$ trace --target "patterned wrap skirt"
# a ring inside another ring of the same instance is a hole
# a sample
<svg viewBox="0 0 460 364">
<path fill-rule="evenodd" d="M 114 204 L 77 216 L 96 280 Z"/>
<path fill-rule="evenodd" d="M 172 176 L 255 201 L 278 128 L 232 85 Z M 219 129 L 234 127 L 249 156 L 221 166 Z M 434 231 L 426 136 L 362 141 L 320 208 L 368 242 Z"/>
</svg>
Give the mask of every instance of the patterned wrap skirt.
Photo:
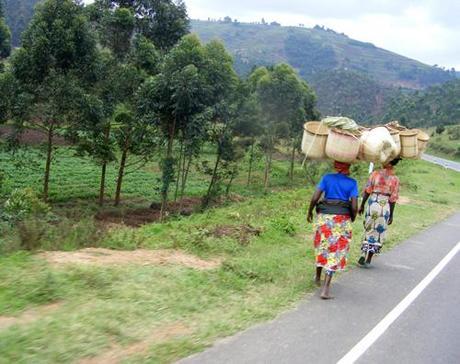
<svg viewBox="0 0 460 364">
<path fill-rule="evenodd" d="M 316 260 L 316 266 L 325 268 L 329 272 L 334 272 L 344 270 L 347 264 L 347 260 L 349 251 L 349 247 L 352 237 L 352 228 L 350 216 L 342 215 L 318 214 L 315 225 L 316 231 L 314 239 L 314 243 Z"/>
<path fill-rule="evenodd" d="M 390 211 L 389 196 L 375 193 L 372 193 L 369 198 L 366 210 L 364 224 L 364 236 L 361 251 L 366 254 L 368 253 L 379 254 L 384 242 L 390 216 Z"/>
</svg>

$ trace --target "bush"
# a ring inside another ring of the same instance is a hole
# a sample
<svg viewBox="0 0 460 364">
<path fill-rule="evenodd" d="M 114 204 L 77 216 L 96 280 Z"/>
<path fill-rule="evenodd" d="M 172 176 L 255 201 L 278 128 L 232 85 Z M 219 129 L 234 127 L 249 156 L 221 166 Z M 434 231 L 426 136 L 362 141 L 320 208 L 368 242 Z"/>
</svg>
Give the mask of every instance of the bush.
<svg viewBox="0 0 460 364">
<path fill-rule="evenodd" d="M 35 217 L 46 217 L 51 211 L 50 206 L 41 201 L 33 190 L 29 188 L 24 189 L 18 189 L 14 190 L 6 201 L 3 206 L 3 210 L 1 214 L 2 219 L 12 224 L 16 224 L 32 216 Z"/>
<path fill-rule="evenodd" d="M 445 131 L 445 127 L 442 125 L 440 125 L 436 127 L 436 132 L 437 134 L 441 134 Z"/>
<path fill-rule="evenodd" d="M 288 216 L 284 214 L 280 214 L 271 220 L 270 224 L 273 229 L 282 233 L 290 235 L 295 235 L 295 234 L 297 230 L 297 224 Z"/>
<path fill-rule="evenodd" d="M 20 248 L 24 250 L 28 250 L 30 251 L 38 249 L 41 245 L 41 242 L 46 233 L 47 223 L 42 220 L 35 218 L 31 218 L 17 223 L 17 230 L 20 240 Z"/>
</svg>

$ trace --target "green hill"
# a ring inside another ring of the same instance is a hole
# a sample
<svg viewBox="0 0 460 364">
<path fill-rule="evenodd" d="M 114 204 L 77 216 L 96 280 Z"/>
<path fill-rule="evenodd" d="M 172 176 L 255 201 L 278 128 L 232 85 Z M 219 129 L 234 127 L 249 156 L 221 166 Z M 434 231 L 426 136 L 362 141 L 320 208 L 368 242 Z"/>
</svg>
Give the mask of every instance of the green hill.
<svg viewBox="0 0 460 364">
<path fill-rule="evenodd" d="M 227 47 L 235 55 L 237 68 L 240 74 L 245 74 L 255 65 L 269 65 L 280 62 L 286 62 L 297 68 L 302 77 L 310 81 L 314 75 L 325 71 L 340 70 L 359 72 L 385 86 L 401 87 L 412 89 L 421 89 L 431 85 L 446 82 L 456 77 L 455 71 L 448 71 L 413 60 L 377 47 L 370 43 L 361 42 L 350 38 L 344 34 L 340 34 L 332 30 L 317 26 L 313 28 L 287 27 L 277 25 L 249 24 L 228 21 L 224 22 L 194 21 L 192 23 L 192 31 L 197 33 L 205 42 L 215 38 L 223 40 Z"/>
<path fill-rule="evenodd" d="M 12 34 L 12 42 L 13 46 L 19 46 L 21 34 L 26 27 L 30 20 L 33 14 L 34 7 L 40 0 L 3 0 L 5 5 L 5 11 L 6 15 L 7 23 L 11 30 Z"/>
</svg>

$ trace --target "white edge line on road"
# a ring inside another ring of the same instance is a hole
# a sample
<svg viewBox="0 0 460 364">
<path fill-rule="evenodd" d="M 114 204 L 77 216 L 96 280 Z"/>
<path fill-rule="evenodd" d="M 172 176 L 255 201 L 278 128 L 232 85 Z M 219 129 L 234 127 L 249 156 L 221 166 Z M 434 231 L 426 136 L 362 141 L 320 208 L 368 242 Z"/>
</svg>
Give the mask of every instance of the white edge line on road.
<svg viewBox="0 0 460 364">
<path fill-rule="evenodd" d="M 443 269 L 456 254 L 460 249 L 460 241 L 454 247 L 432 270 L 401 302 L 395 307 L 364 337 L 343 357 L 336 364 L 348 364 L 355 363 L 371 346 L 388 328 L 409 306 Z"/>
</svg>

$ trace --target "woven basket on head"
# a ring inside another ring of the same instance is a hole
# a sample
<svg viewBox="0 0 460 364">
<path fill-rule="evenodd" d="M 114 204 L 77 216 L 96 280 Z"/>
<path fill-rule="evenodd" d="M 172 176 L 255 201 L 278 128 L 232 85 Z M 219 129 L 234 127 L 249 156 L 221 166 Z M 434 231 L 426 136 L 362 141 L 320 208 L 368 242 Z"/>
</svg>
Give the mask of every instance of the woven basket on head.
<svg viewBox="0 0 460 364">
<path fill-rule="evenodd" d="M 329 128 L 320 122 L 313 121 L 311 122 L 307 122 L 304 126 L 304 130 L 302 142 L 302 151 L 306 156 L 307 158 L 316 160 L 327 159 L 326 155 L 325 150 L 329 132 Z"/>
<path fill-rule="evenodd" d="M 395 158 L 399 156 L 401 152 L 401 145 L 400 130 L 389 128 L 388 129 L 396 145 L 396 149 L 393 154 L 392 157 Z"/>
<path fill-rule="evenodd" d="M 418 153 L 418 157 L 421 157 L 422 153 L 426 150 L 427 145 L 430 138 L 428 134 L 422 131 L 419 131 L 418 135 L 417 133 L 417 141 Z"/>
<path fill-rule="evenodd" d="M 327 157 L 333 160 L 346 163 L 352 163 L 356 161 L 359 153 L 360 147 L 360 140 L 359 136 L 354 135 L 350 133 L 337 129 L 332 129 L 329 134 L 326 145 L 326 153 Z"/>
<path fill-rule="evenodd" d="M 400 132 L 401 146 L 401 157 L 403 158 L 414 159 L 418 157 L 418 149 L 417 136 L 419 131 L 415 129 L 410 130 L 405 130 Z"/>
</svg>

